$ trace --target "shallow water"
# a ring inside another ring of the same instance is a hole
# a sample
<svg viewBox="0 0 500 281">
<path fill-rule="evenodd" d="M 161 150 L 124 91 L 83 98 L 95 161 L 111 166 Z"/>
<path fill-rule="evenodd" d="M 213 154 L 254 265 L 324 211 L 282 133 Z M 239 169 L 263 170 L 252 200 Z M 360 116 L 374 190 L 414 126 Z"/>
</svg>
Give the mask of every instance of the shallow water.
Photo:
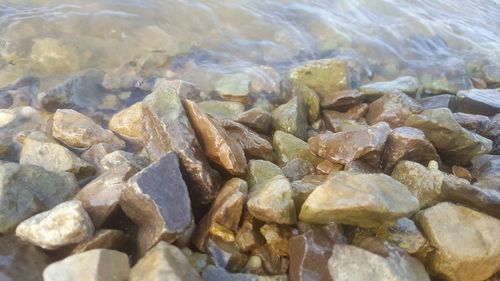
<svg viewBox="0 0 500 281">
<path fill-rule="evenodd" d="M 310 59 L 337 56 L 349 56 L 363 68 L 366 79 L 379 80 L 388 79 L 407 74 L 421 77 L 481 76 L 483 67 L 498 68 L 500 53 L 500 2 L 496 0 L 378 0 L 318 0 L 312 1 L 298 0 L 206 0 L 200 1 L 178 0 L 100 0 L 2 0 L 0 4 L 0 88 L 25 75 L 34 74 L 42 77 L 42 87 L 47 88 L 83 69 L 96 68 L 109 71 L 123 65 L 138 69 L 146 76 L 163 76 L 190 80 L 205 90 L 211 89 L 214 79 L 222 73 L 251 72 L 259 65 L 272 66 L 282 73 L 295 64 Z M 467 87 L 467 82 L 462 82 L 460 87 Z"/>
</svg>

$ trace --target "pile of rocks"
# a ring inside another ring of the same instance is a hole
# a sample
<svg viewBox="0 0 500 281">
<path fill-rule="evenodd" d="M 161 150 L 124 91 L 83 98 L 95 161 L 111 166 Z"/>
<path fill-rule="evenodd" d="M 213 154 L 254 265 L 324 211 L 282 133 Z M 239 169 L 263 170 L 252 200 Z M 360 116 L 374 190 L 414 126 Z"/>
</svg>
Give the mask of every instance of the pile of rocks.
<svg viewBox="0 0 500 281">
<path fill-rule="evenodd" d="M 404 76 L 390 82 L 379 82 L 352 89 L 349 64 L 340 58 L 306 62 L 292 69 L 281 85 L 257 85 L 241 75 L 232 75 L 217 82 L 214 92 L 206 95 L 187 82 L 157 79 L 151 92 L 141 100 L 116 113 L 103 126 L 104 119 L 63 108 L 71 106 L 70 90 L 50 91 L 39 95 L 37 103 L 30 106 L 13 106 L 0 110 L 0 160 L 0 179 L 0 275 L 10 280 L 214 280 L 285 280 L 298 281 L 333 280 L 450 280 L 465 281 L 496 280 L 500 265 L 500 91 L 493 89 L 472 89 L 444 98 L 437 96 L 419 98 L 421 86 L 416 78 Z"/>
</svg>

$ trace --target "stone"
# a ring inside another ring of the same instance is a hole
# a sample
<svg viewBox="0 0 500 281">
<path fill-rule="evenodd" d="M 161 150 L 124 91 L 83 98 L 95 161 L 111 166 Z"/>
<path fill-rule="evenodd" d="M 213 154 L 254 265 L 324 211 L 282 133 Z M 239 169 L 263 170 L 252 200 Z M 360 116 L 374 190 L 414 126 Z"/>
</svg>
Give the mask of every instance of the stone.
<svg viewBox="0 0 500 281">
<path fill-rule="evenodd" d="M 246 169 L 246 159 L 242 145 L 230 135 L 222 126 L 218 121 L 203 113 L 197 104 L 189 100 L 184 100 L 184 107 L 197 135 L 201 139 L 201 143 L 208 158 L 225 169 L 229 173 L 232 175 L 241 175 L 245 173 Z"/>
<path fill-rule="evenodd" d="M 328 132 L 309 138 L 308 142 L 310 150 L 315 154 L 327 160 L 337 163 L 344 164 L 360 158 L 372 157 L 376 163 L 380 157 L 387 139 L 391 131 L 389 124 L 382 122 L 369 127 L 348 132 L 333 133 Z"/>
<path fill-rule="evenodd" d="M 289 265 L 289 260 L 285 257 L 280 256 L 278 253 L 274 252 L 273 248 L 269 244 L 259 248 L 251 252 L 254 256 L 258 256 L 261 260 L 262 265 L 265 274 L 276 275 L 280 275 L 288 273 Z"/>
<path fill-rule="evenodd" d="M 306 135 L 306 130 L 308 125 L 307 120 L 307 108 L 302 99 L 295 97 L 286 103 L 281 105 L 274 109 L 272 113 L 273 125 L 274 130 L 280 130 L 291 134 L 301 139 L 305 139 Z"/>
<path fill-rule="evenodd" d="M 208 101 L 203 101 L 198 103 L 198 105 L 202 111 L 206 114 L 208 114 L 213 117 L 219 119 L 236 119 L 239 114 L 243 113 L 245 109 L 244 105 L 240 102 L 224 101 L 210 100 L 206 100 Z"/>
<path fill-rule="evenodd" d="M 51 264 L 44 270 L 43 275 L 44 280 L 49 281 L 85 281 L 89 280 L 96 281 L 127 281 L 130 272 L 128 255 L 114 250 L 100 249 L 95 249 L 70 256 L 60 261 Z"/>
<path fill-rule="evenodd" d="M 143 100 L 145 117 L 145 130 L 150 138 L 145 141 L 149 143 L 148 151 L 153 157 L 152 161 L 158 160 L 158 158 L 166 152 L 171 151 L 176 152 L 179 157 L 182 173 L 186 181 L 189 191 L 191 197 L 195 206 L 205 205 L 212 201 L 216 196 L 218 191 L 217 173 L 210 166 L 205 157 L 201 146 L 196 138 L 194 131 L 185 112 L 178 94 L 174 88 L 164 84 L 166 80 L 161 80 L 156 83 L 155 90 Z"/>
<path fill-rule="evenodd" d="M 418 99 L 416 101 L 421 104 L 424 109 L 428 109 L 447 108 L 451 110 L 453 112 L 455 112 L 457 108 L 456 101 L 456 97 L 455 95 L 447 94 L 439 94 L 441 95 L 436 95 L 424 98 Z"/>
<path fill-rule="evenodd" d="M 337 163 L 333 163 L 327 160 L 324 160 L 316 166 L 316 170 L 320 173 L 327 175 L 331 174 L 333 172 L 339 171 L 343 169 L 345 167 L 342 165 Z"/>
<path fill-rule="evenodd" d="M 75 247 L 71 250 L 71 254 L 75 254 L 80 253 L 91 250 L 98 249 L 106 249 L 119 250 L 123 249 L 128 241 L 126 234 L 122 230 L 108 229 L 100 229 L 95 232 L 93 237 L 88 240 L 84 241 L 80 243 Z"/>
<path fill-rule="evenodd" d="M 344 166 L 344 171 L 349 172 L 371 173 L 379 173 L 383 172 L 381 168 L 379 166 L 375 166 L 371 165 L 374 163 L 367 163 L 367 161 L 359 160 L 355 160 L 348 163 Z"/>
<path fill-rule="evenodd" d="M 477 115 L 464 113 L 458 112 L 460 113 L 454 113 L 453 116 L 457 123 L 466 129 L 474 133 L 487 137 L 494 137 L 495 135 L 494 129 L 496 129 L 495 125 L 492 120 L 490 120 L 487 116 L 481 115 Z"/>
<path fill-rule="evenodd" d="M 117 150 L 103 156 L 99 164 L 103 170 L 107 171 L 123 165 L 127 165 L 136 169 L 136 170 L 140 170 L 144 168 L 149 165 L 148 161 L 139 155 L 137 156 L 129 152 L 126 152 L 122 150 Z"/>
<path fill-rule="evenodd" d="M 346 60 L 334 58 L 335 59 L 325 59 L 310 61 L 296 67 L 289 72 L 288 77 L 294 85 L 303 85 L 307 86 L 316 92 L 321 98 L 325 98 L 335 92 L 348 89 L 351 85 L 349 68 Z"/>
<path fill-rule="evenodd" d="M 483 115 L 490 116 L 500 113 L 500 93 L 498 90 L 490 89 L 471 89 L 469 90 L 459 91 L 456 96 L 457 98 L 457 103 L 458 111 L 466 113 L 475 114 L 479 114 Z"/>
<path fill-rule="evenodd" d="M 249 94 L 250 90 L 250 77 L 246 74 L 242 73 L 233 74 L 227 75 L 216 81 L 214 87 L 216 92 L 226 100 L 240 102 L 246 104 L 250 102 L 250 98 Z"/>
<path fill-rule="evenodd" d="M 292 192 L 290 182 L 283 176 L 277 176 L 251 189 L 251 190 L 248 196 L 247 207 L 249 212 L 258 219 L 265 222 L 284 224 L 295 224 L 296 220 L 296 212 L 293 199 L 292 198 Z"/>
<path fill-rule="evenodd" d="M 64 202 L 49 210 L 38 214 L 20 223 L 16 229 L 16 235 L 22 239 L 42 248 L 47 249 L 56 249 L 63 246 L 81 242 L 92 237 L 94 231 L 94 227 L 88 215 L 79 201 L 73 200 Z"/>
<path fill-rule="evenodd" d="M 385 171 L 390 173 L 399 162 L 403 160 L 410 160 L 425 165 L 430 161 L 433 160 L 440 162 L 440 158 L 431 142 L 427 140 L 424 133 L 418 129 L 410 127 L 400 127 L 395 129 L 389 134 L 382 158 L 382 165 Z"/>
<path fill-rule="evenodd" d="M 295 158 L 288 162 L 281 168 L 284 175 L 291 181 L 299 180 L 305 176 L 314 172 L 314 166 L 309 161 L 299 158 Z"/>
<path fill-rule="evenodd" d="M 241 226 L 236 234 L 235 239 L 235 243 L 241 250 L 246 252 L 254 250 L 260 247 L 265 244 L 265 240 L 259 230 L 263 223 L 259 221 L 247 212 L 243 217 L 242 221 Z"/>
<path fill-rule="evenodd" d="M 19 280 L 28 281 L 37 281 L 42 280 L 43 276 L 42 275 L 45 268 L 50 262 L 50 258 L 40 250 L 34 246 L 23 242 L 14 235 L 8 235 L 0 237 L 0 274 L 2 280 L 9 281 Z"/>
<path fill-rule="evenodd" d="M 364 104 L 360 104 L 357 106 L 352 107 L 346 112 L 341 112 L 330 110 L 323 110 L 323 119 L 325 123 L 325 127 L 329 130 L 336 132 L 346 132 L 368 127 L 364 118 L 363 117 L 368 110 L 368 105 Z"/>
<path fill-rule="evenodd" d="M 328 262 L 328 269 L 333 280 L 338 281 L 351 281 L 372 280 L 377 281 L 388 280 L 401 281 L 405 280 L 412 281 L 431 281 L 423 265 L 416 259 L 403 252 L 395 250 L 390 251 L 388 256 L 385 257 L 351 245 L 335 244 L 332 251 L 332 255 Z"/>
<path fill-rule="evenodd" d="M 269 161 L 261 160 L 250 160 L 248 163 L 247 180 L 250 191 L 256 186 L 266 182 L 279 175 L 284 175 L 281 169 L 273 163 Z"/>
<path fill-rule="evenodd" d="M 470 132 L 460 126 L 455 120 L 450 110 L 444 108 L 425 110 L 422 114 L 410 116 L 407 120 L 406 126 L 418 128 L 423 131 L 426 136 L 440 154 L 445 162 L 450 162 L 459 165 L 467 165 L 474 156 L 488 153 L 492 148 L 492 142 L 485 138 Z"/>
<path fill-rule="evenodd" d="M 500 264 L 500 220 L 462 206 L 444 202 L 419 212 L 416 217 L 418 224 L 428 239 L 432 247 L 436 249 L 428 263 L 428 269 L 447 280 L 468 281 L 485 280 L 498 271 Z"/>
<path fill-rule="evenodd" d="M 332 176 L 319 186 L 311 193 L 302 206 L 299 217 L 301 221 L 310 223 L 325 224 L 333 222 L 366 227 L 392 226 L 396 220 L 402 217 L 410 215 L 417 211 L 419 207 L 418 199 L 413 196 L 403 184 L 384 174 L 355 174 L 344 172 L 339 172 Z"/>
<path fill-rule="evenodd" d="M 327 109 L 331 109 L 335 110 L 344 111 L 348 110 L 351 107 L 359 103 L 363 100 L 363 93 L 357 90 L 345 90 L 343 91 L 339 91 L 329 95 L 321 100 L 321 108 Z"/>
<path fill-rule="evenodd" d="M 129 280 L 132 281 L 156 281 L 165 280 L 180 281 L 189 280 L 196 281 L 201 279 L 198 273 L 191 265 L 186 257 L 181 250 L 176 247 L 165 242 L 161 241 L 149 251 L 137 263 L 131 270 Z"/>
<path fill-rule="evenodd" d="M 290 281 L 332 281 L 328 269 L 327 262 L 332 252 L 333 245 L 337 243 L 346 243 L 347 239 L 344 237 L 341 225 L 331 224 L 324 226 L 315 228 L 308 231 L 303 234 L 295 236 L 289 240 L 290 264 L 290 268 L 289 275 Z"/>
<path fill-rule="evenodd" d="M 273 224 L 271 223 L 267 223 L 260 227 L 260 232 L 263 236 L 266 241 L 266 243 L 273 253 L 276 253 L 278 256 L 287 257 L 289 256 L 289 239 L 293 236 L 297 234 L 297 231 L 293 228 L 289 226 Z"/>
<path fill-rule="evenodd" d="M 202 275 L 203 281 L 287 281 L 288 279 L 286 275 L 272 275 L 274 276 L 257 275 L 246 273 L 228 273 L 225 269 L 211 265 L 205 268 Z"/>
<path fill-rule="evenodd" d="M 35 39 L 31 49 L 31 53 L 30 57 L 36 68 L 43 73 L 48 74 L 54 74 L 56 73 L 61 74 L 78 71 L 85 63 L 85 52 L 82 52 L 74 46 L 65 43 L 57 39 L 48 37 L 44 38 Z"/>
<path fill-rule="evenodd" d="M 460 166 L 454 165 L 452 167 L 452 172 L 455 176 L 460 178 L 465 179 L 469 182 L 473 181 L 472 180 L 472 176 L 469 171 L 465 168 Z"/>
<path fill-rule="evenodd" d="M 241 113 L 237 116 L 235 120 L 240 123 L 254 130 L 259 133 L 267 134 L 271 130 L 272 126 L 272 114 L 258 107 L 253 108 L 248 110 Z"/>
<path fill-rule="evenodd" d="M 302 103 L 306 105 L 307 111 L 307 119 L 311 124 L 318 119 L 320 114 L 320 100 L 317 94 L 313 90 L 306 86 L 302 85 L 295 85 L 292 90 L 292 94 L 300 99 Z"/>
<path fill-rule="evenodd" d="M 126 139 L 135 143 L 143 144 L 146 138 L 146 133 L 143 126 L 144 120 L 144 108 L 142 102 L 138 102 L 113 115 L 108 124 L 109 129 L 115 133 Z"/>
<path fill-rule="evenodd" d="M 234 244 L 221 241 L 217 240 L 209 240 L 208 243 L 207 251 L 209 258 L 210 263 L 214 265 L 225 269 L 231 272 L 239 272 L 244 267 L 248 260 L 248 256 L 240 251 Z"/>
<path fill-rule="evenodd" d="M 98 143 L 100 144 L 93 145 L 88 149 L 83 152 L 80 156 L 83 160 L 91 164 L 95 167 L 97 167 L 97 174 L 101 173 L 103 169 L 104 168 L 100 166 L 101 159 L 111 152 L 115 151 L 113 147 L 108 144 L 102 143 Z"/>
<path fill-rule="evenodd" d="M 181 80 L 162 80 L 161 83 L 166 83 L 164 84 L 173 87 L 178 94 L 180 98 L 184 99 L 188 99 L 192 100 L 196 102 L 201 102 L 203 98 L 203 93 L 192 83 L 187 81 Z"/>
<path fill-rule="evenodd" d="M 395 225 L 385 231 L 379 231 L 377 234 L 378 237 L 383 238 L 404 250 L 423 261 L 428 255 L 432 250 L 428 242 L 421 232 L 417 227 L 413 221 L 409 219 L 404 217 L 397 220 Z"/>
<path fill-rule="evenodd" d="M 19 164 L 34 165 L 42 167 L 49 171 L 58 172 L 69 172 L 74 174 L 78 179 L 82 179 L 91 176 L 95 174 L 95 167 L 80 158 L 74 153 L 67 148 L 59 144 L 54 140 L 49 138 L 41 132 L 32 132 L 22 141 L 23 145 L 20 155 Z"/>
<path fill-rule="evenodd" d="M 292 197 L 294 201 L 296 208 L 297 213 L 300 213 L 300 209 L 307 198 L 314 190 L 326 180 L 326 177 L 322 175 L 309 175 L 304 177 L 300 180 L 293 181 L 291 184 L 292 190 Z"/>
<path fill-rule="evenodd" d="M 391 81 L 377 82 L 361 86 L 359 89 L 367 98 L 373 100 L 383 96 L 386 94 L 394 92 L 402 92 L 406 94 L 411 96 L 415 96 L 417 92 L 422 88 L 417 78 L 410 76 L 403 76 Z"/>
<path fill-rule="evenodd" d="M 298 138 L 291 134 L 279 130 L 274 132 L 273 139 L 273 146 L 278 158 L 279 162 L 284 164 L 294 159 L 300 158 L 309 161 L 314 165 L 319 164 L 322 160 L 322 159 L 314 155 L 309 148 L 308 144 L 304 141 Z"/>
<path fill-rule="evenodd" d="M 471 161 L 472 165 L 472 174 L 477 180 L 477 184 L 484 187 L 500 191 L 500 155 L 485 154 L 474 157 Z"/>
<path fill-rule="evenodd" d="M 195 269 L 199 274 L 208 264 L 208 255 L 204 254 L 205 253 L 194 252 L 189 248 L 181 248 L 182 251 L 186 256 L 191 265 L 195 268 Z"/>
<path fill-rule="evenodd" d="M 414 114 L 422 113 L 423 108 L 411 98 L 405 94 L 400 92 L 393 92 L 385 94 L 380 98 L 370 104 L 368 111 L 365 117 L 368 124 L 371 125 L 381 122 L 386 122 L 393 128 L 399 127 L 403 125 L 408 117 Z"/>
</svg>

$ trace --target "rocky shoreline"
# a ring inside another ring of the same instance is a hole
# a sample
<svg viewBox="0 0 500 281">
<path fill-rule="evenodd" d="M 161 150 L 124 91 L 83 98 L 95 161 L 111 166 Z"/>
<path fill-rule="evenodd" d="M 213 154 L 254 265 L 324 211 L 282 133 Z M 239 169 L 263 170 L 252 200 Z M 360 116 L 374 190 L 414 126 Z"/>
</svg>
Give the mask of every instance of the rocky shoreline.
<svg viewBox="0 0 500 281">
<path fill-rule="evenodd" d="M 78 109 L 83 96 L 75 94 L 79 88 L 87 89 L 93 73 L 71 79 L 45 92 L 26 94 L 34 78 L 26 78 L 0 91 L 0 275 L 9 280 L 132 280 L 203 280 L 207 281 L 240 280 L 340 281 L 345 280 L 437 280 L 464 281 L 499 280 L 500 267 L 500 101 L 499 80 L 473 80 L 475 88 L 450 94 L 425 95 L 419 80 L 410 76 L 352 87 L 353 72 L 346 59 L 334 58 L 306 62 L 293 68 L 283 80 L 253 80 L 241 75 L 229 75 L 216 82 L 213 92 L 204 93 L 187 81 L 159 79 L 138 85 L 144 94 L 108 117 Z"/>
</svg>

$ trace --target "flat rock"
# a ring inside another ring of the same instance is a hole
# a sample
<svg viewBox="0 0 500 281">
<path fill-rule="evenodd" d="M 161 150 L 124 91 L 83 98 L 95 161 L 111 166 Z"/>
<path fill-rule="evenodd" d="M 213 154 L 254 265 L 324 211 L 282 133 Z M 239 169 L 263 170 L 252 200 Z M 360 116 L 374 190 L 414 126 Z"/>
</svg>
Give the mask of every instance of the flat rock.
<svg viewBox="0 0 500 281">
<path fill-rule="evenodd" d="M 164 154 L 161 158 L 129 179 L 126 186 L 122 191 L 120 199 L 120 206 L 127 216 L 139 226 L 138 240 L 139 254 L 142 255 L 151 247 L 161 240 L 172 242 L 178 238 L 191 226 L 193 218 L 191 210 L 191 202 L 188 194 L 187 187 L 182 177 L 179 166 L 179 161 L 177 156 L 174 152 Z"/>
<path fill-rule="evenodd" d="M 500 220 L 470 209 L 450 203 L 441 203 L 417 214 L 416 218 L 421 228 L 432 246 L 436 249 L 429 262 L 429 269 L 447 280 L 468 281 L 485 280 L 498 271 L 500 267 Z"/>
<path fill-rule="evenodd" d="M 18 280 L 29 281 L 37 281 L 42 280 L 43 271 L 50 262 L 50 258 L 39 249 L 32 245 L 23 242 L 14 235 L 7 235 L 0 237 L 0 275 L 4 281 L 10 281 Z"/>
<path fill-rule="evenodd" d="M 43 277 L 45 281 L 124 281 L 128 280 L 130 270 L 129 265 L 129 260 L 126 254 L 114 250 L 100 249 L 96 249 L 70 256 L 60 261 L 51 264 L 44 270 Z"/>
<path fill-rule="evenodd" d="M 304 141 L 298 138 L 291 134 L 279 130 L 274 132 L 273 139 L 273 146 L 276 153 L 278 157 L 279 162 L 283 163 L 283 164 L 297 158 L 302 159 L 309 161 L 314 165 L 319 164 L 322 160 L 322 159 L 314 155 L 309 148 L 308 144 Z"/>
<path fill-rule="evenodd" d="M 271 130 L 272 124 L 272 117 L 271 113 L 258 107 L 253 108 L 248 110 L 241 113 L 237 116 L 235 120 L 240 123 L 256 131 L 256 132 L 266 134 Z"/>
<path fill-rule="evenodd" d="M 408 117 L 413 114 L 417 114 L 422 112 L 423 108 L 411 98 L 402 92 L 393 92 L 385 94 L 380 98 L 370 104 L 368 111 L 365 117 L 368 124 L 371 125 L 381 122 L 386 122 L 393 128 L 399 127 L 403 125 Z"/>
<path fill-rule="evenodd" d="M 143 124 L 144 122 L 144 110 L 142 102 L 138 102 L 113 115 L 108 124 L 110 130 L 128 140 L 138 143 L 142 144 L 146 138 L 146 133 L 145 133 Z"/>
<path fill-rule="evenodd" d="M 457 107 L 456 102 L 456 97 L 455 95 L 447 94 L 442 94 L 440 95 L 434 95 L 429 97 L 418 99 L 416 101 L 421 104 L 424 109 L 428 109 L 447 108 L 451 110 L 452 112 L 456 112 Z"/>
<path fill-rule="evenodd" d="M 129 280 L 132 281 L 158 281 L 162 280 L 177 281 L 196 281 L 201 279 L 198 273 L 191 265 L 182 251 L 176 247 L 165 242 L 161 241 L 155 246 L 147 252 L 145 256 L 141 258 L 131 270 Z"/>
<path fill-rule="evenodd" d="M 38 214 L 24 221 L 17 226 L 16 231 L 16 235 L 22 239 L 40 247 L 46 249 L 55 249 L 67 245 L 80 242 L 87 239 L 91 238 L 94 232 L 94 227 L 88 215 L 79 201 L 74 200 L 67 201 L 58 205 L 52 209 Z"/>
<path fill-rule="evenodd" d="M 362 93 L 370 99 L 373 100 L 386 94 L 394 92 L 402 92 L 411 96 L 415 96 L 415 95 L 421 87 L 420 83 L 419 83 L 417 78 L 410 76 L 403 76 L 391 81 L 375 82 L 370 84 L 364 85 L 359 88 Z"/>
<path fill-rule="evenodd" d="M 200 138 L 204 151 L 208 158 L 222 167 L 228 172 L 233 175 L 241 175 L 245 173 L 246 169 L 246 159 L 242 145 L 231 135 L 225 130 L 217 120 L 203 113 L 197 104 L 189 100 L 184 100 L 184 106 L 188 116 L 198 137 Z"/>
<path fill-rule="evenodd" d="M 321 100 L 321 108 L 337 110 L 344 111 L 355 105 L 359 103 L 363 100 L 363 93 L 357 90 L 346 90 L 342 91 L 339 91 L 329 95 Z"/>
<path fill-rule="evenodd" d="M 245 108 L 243 104 L 239 102 L 210 100 L 206 100 L 208 101 L 203 101 L 198 103 L 201 110 L 206 114 L 208 114 L 215 118 L 220 119 L 236 119 L 240 114 L 244 112 Z"/>
<path fill-rule="evenodd" d="M 121 230 L 109 229 L 100 229 L 95 232 L 93 237 L 88 240 L 82 242 L 72 249 L 71 252 L 73 254 L 81 253 L 87 251 L 97 249 L 107 249 L 118 250 L 123 249 L 125 245 L 128 241 L 126 234 Z"/>
<path fill-rule="evenodd" d="M 250 90 L 250 77 L 246 74 L 242 73 L 233 74 L 227 75 L 216 81 L 214 88 L 219 94 L 221 96 L 226 100 L 240 102 L 245 104 L 250 102 L 250 98 L 249 94 Z"/>
<path fill-rule="evenodd" d="M 466 113 L 474 114 L 478 114 L 490 116 L 500 113 L 500 93 L 498 90 L 490 89 L 469 89 L 471 90 L 459 91 L 457 94 L 457 103 L 458 111 Z"/>
<path fill-rule="evenodd" d="M 274 109 L 272 113 L 273 125 L 274 130 L 280 130 L 291 134 L 301 139 L 305 139 L 306 135 L 306 130 L 308 125 L 307 120 L 308 111 L 307 107 L 302 98 L 295 97 L 286 103 L 281 105 Z"/>
<path fill-rule="evenodd" d="M 310 223 L 327 224 L 333 222 L 360 226 L 363 227 L 377 227 L 381 225 L 390 226 L 398 219 L 416 212 L 419 208 L 418 200 L 413 196 L 403 184 L 384 174 L 353 174 L 345 172 L 339 172 L 332 176 L 314 190 L 305 201 L 301 209 L 299 219 L 302 221 Z"/>
<path fill-rule="evenodd" d="M 320 173 L 327 175 L 331 174 L 330 173 L 338 171 L 343 170 L 344 166 L 340 164 L 336 163 L 333 163 L 327 160 L 324 160 L 316 166 L 316 170 Z"/>
<path fill-rule="evenodd" d="M 260 184 L 264 183 L 278 175 L 283 175 L 282 170 L 278 166 L 273 163 L 269 161 L 261 160 L 250 160 L 248 163 L 247 180 L 250 190 L 252 190 L 256 186 Z"/>
<path fill-rule="evenodd" d="M 307 175 L 312 174 L 315 170 L 313 165 L 308 161 L 300 158 L 296 158 L 288 162 L 281 168 L 283 172 L 284 175 L 291 181 L 299 180 L 300 179 Z"/>
</svg>

